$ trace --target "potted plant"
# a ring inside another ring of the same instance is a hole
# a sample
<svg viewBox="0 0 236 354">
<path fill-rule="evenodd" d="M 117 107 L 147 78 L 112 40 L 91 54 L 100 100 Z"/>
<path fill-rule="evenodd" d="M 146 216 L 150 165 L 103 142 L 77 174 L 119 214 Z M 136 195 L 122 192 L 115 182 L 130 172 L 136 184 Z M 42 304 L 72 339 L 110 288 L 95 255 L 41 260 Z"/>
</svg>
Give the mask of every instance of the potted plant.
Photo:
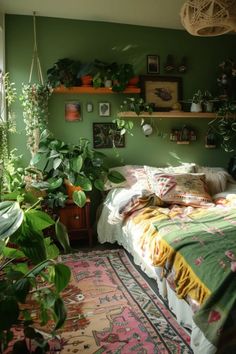
<svg viewBox="0 0 236 354">
<path fill-rule="evenodd" d="M 41 136 L 38 153 L 33 158 L 31 161 L 31 166 L 36 166 L 44 161 L 44 166 L 42 170 L 43 177 L 43 181 L 33 184 L 33 186 L 42 189 L 44 189 L 54 194 L 58 192 L 66 193 L 66 186 L 71 185 L 79 187 L 78 190 L 73 191 L 72 197 L 74 202 L 80 207 L 84 206 L 86 202 L 86 193 L 92 191 L 94 187 L 102 192 L 106 179 L 108 179 L 114 183 L 119 183 L 124 181 L 124 177 L 119 173 L 115 171 L 109 172 L 109 169 L 106 164 L 106 156 L 103 154 L 94 150 L 90 147 L 90 143 L 86 138 L 81 138 L 77 144 L 68 144 L 60 140 L 56 139 L 48 131 L 44 131 Z"/>
<path fill-rule="evenodd" d="M 48 107 L 49 99 L 52 93 L 52 88 L 47 84 L 35 83 L 31 84 L 22 84 L 22 92 L 19 98 L 22 104 L 23 108 L 23 116 L 26 127 L 27 145 L 33 157 L 36 152 L 38 148 L 39 140 L 40 133 L 47 128 L 48 118 Z"/>
<path fill-rule="evenodd" d="M 70 268 L 56 260 L 59 254 L 59 250 L 50 237 L 45 237 L 44 233 L 50 226 L 55 225 L 55 234 L 62 247 L 68 252 L 70 248 L 66 231 L 61 222 L 56 222 L 46 213 L 41 208 L 41 199 L 27 193 L 24 189 L 17 189 L 9 194 L 1 192 L 1 200 L 6 199 L 0 202 L 0 286 L 1 290 L 0 295 L 0 352 L 4 354 L 14 336 L 14 328 L 21 331 L 21 339 L 14 340 L 13 352 L 17 354 L 24 353 L 43 353 L 49 350 L 48 340 L 54 337 L 57 331 L 63 324 L 66 318 L 66 309 L 60 293 L 67 285 L 70 279 Z M 47 338 L 43 336 L 42 331 L 49 321 L 52 329 Z M 35 351 L 30 351 L 29 343 L 33 346 Z M 38 316 L 38 322 L 31 310 Z M 13 200 L 13 193 L 16 198 Z"/>
<path fill-rule="evenodd" d="M 113 83 L 112 90 L 117 92 L 124 91 L 127 86 L 129 81 L 134 75 L 133 65 L 131 64 L 119 64 L 121 65 L 117 65 L 117 67 L 112 76 Z"/>
<path fill-rule="evenodd" d="M 221 140 L 221 147 L 227 152 L 233 152 L 235 149 L 236 127 L 236 120 L 235 122 L 236 114 L 236 105 L 234 102 L 228 101 L 224 101 L 220 108 L 218 110 L 216 114 L 216 118 L 212 121 L 209 124 L 218 136 L 220 136 Z"/>
<path fill-rule="evenodd" d="M 202 101 L 203 107 L 205 112 L 213 112 L 213 104 L 214 102 L 213 97 L 210 91 L 206 90 L 205 90 L 202 96 Z"/>
<path fill-rule="evenodd" d="M 202 105 L 203 95 L 201 91 L 202 90 L 198 90 L 198 91 L 194 93 L 192 100 L 190 111 L 193 112 L 202 112 Z"/>
<path fill-rule="evenodd" d="M 63 85 L 66 87 L 77 86 L 78 86 L 77 74 L 80 66 L 80 62 L 66 58 L 62 58 L 64 59 L 60 59 L 50 68 L 47 71 L 48 84 L 53 88 Z"/>
</svg>

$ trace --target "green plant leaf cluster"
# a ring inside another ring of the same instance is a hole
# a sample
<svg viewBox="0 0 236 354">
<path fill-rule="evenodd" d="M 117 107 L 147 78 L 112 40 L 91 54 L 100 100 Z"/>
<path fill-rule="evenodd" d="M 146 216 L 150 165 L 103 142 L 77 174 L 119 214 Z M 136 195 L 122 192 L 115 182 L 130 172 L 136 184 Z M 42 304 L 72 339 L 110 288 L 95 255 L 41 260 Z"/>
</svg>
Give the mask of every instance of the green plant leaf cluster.
<svg viewBox="0 0 236 354">
<path fill-rule="evenodd" d="M 13 336 L 12 330 L 14 326 L 20 327 L 25 338 L 20 341 L 16 341 L 14 345 L 13 353 L 28 353 L 28 349 L 26 343 L 26 338 L 33 340 L 37 349 L 37 353 L 46 353 L 48 349 L 47 341 L 39 332 L 34 329 L 34 317 L 31 316 L 30 307 L 37 311 L 42 328 L 49 320 L 54 322 L 54 326 L 50 335 L 54 336 L 56 332 L 63 324 L 66 318 L 66 309 L 60 294 L 68 284 L 70 279 L 70 269 L 63 264 L 59 263 L 55 260 L 59 254 L 59 250 L 49 237 L 44 237 L 43 231 L 55 223 L 48 214 L 40 209 L 40 199 L 33 205 L 26 204 L 22 196 L 22 202 L 12 201 L 6 201 L 0 202 L 0 319 L 0 353 L 4 352 Z M 68 235 L 61 230 L 58 240 L 63 246 L 63 248 L 69 250 Z M 58 220 L 57 229 L 61 225 Z"/>
<path fill-rule="evenodd" d="M 73 192 L 73 200 L 78 206 L 83 207 L 86 202 L 86 192 L 90 192 L 94 187 L 102 191 L 106 180 L 109 176 L 109 168 L 108 168 L 105 155 L 91 148 L 89 140 L 83 138 L 79 139 L 78 144 L 68 144 L 60 140 L 54 138 L 51 134 L 46 131 L 44 131 L 41 136 L 38 151 L 32 159 L 30 165 L 35 166 L 40 163 L 45 163 L 42 171 L 43 177 L 44 175 L 43 181 L 34 183 L 33 186 L 37 188 L 46 190 L 48 193 L 47 200 L 50 199 L 50 194 L 55 194 L 59 192 L 65 193 L 65 182 L 75 186 L 81 187 L 81 190 Z M 124 178 L 120 173 L 120 180 L 118 183 L 124 180 Z"/>
</svg>

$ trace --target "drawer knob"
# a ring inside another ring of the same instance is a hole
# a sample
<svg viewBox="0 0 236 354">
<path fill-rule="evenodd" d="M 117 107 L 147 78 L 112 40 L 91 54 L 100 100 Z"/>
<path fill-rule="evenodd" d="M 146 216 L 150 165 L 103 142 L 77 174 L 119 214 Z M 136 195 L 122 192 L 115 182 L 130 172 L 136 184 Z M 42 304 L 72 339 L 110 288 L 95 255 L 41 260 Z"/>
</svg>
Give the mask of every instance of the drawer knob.
<svg viewBox="0 0 236 354">
<path fill-rule="evenodd" d="M 74 219 L 79 220 L 79 216 L 78 215 L 74 217 L 76 218 Z"/>
</svg>

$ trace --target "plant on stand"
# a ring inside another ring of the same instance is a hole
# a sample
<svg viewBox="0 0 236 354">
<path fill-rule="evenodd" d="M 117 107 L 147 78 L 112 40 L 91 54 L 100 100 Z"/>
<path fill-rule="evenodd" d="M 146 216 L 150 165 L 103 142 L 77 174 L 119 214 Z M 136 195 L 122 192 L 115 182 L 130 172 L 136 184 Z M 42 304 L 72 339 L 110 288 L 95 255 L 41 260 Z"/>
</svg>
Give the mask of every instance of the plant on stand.
<svg viewBox="0 0 236 354">
<path fill-rule="evenodd" d="M 198 91 L 194 93 L 192 100 L 190 111 L 193 112 L 202 112 L 202 107 L 203 95 L 201 91 L 202 90 L 198 90 Z"/>
<path fill-rule="evenodd" d="M 86 202 L 86 193 L 92 191 L 94 187 L 102 192 L 107 178 L 114 183 L 119 183 L 124 181 L 124 177 L 116 171 L 110 171 L 106 163 L 106 156 L 103 154 L 94 150 L 90 146 L 90 142 L 86 139 L 80 137 L 78 144 L 68 144 L 56 138 L 45 130 L 41 135 L 38 152 L 33 158 L 31 162 L 31 166 L 36 166 L 44 161 L 44 166 L 42 170 L 43 180 L 32 185 L 40 190 L 46 190 L 47 194 L 46 201 L 52 206 L 59 202 L 61 203 L 55 206 L 62 206 L 66 199 L 65 196 L 66 190 L 73 186 L 79 187 L 72 194 L 72 199 L 79 207 L 83 207 Z"/>
</svg>

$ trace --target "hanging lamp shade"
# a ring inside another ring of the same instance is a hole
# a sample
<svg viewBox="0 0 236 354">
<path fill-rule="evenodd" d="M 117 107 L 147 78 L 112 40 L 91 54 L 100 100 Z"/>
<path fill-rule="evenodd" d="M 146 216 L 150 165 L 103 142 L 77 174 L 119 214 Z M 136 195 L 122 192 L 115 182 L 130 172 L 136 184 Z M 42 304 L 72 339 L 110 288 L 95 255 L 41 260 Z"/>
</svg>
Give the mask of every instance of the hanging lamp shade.
<svg viewBox="0 0 236 354">
<path fill-rule="evenodd" d="M 182 7 L 180 13 L 181 21 L 185 29 L 191 34 L 197 36 L 217 36 L 232 31 L 236 31 L 236 0 L 187 0 Z"/>
</svg>

